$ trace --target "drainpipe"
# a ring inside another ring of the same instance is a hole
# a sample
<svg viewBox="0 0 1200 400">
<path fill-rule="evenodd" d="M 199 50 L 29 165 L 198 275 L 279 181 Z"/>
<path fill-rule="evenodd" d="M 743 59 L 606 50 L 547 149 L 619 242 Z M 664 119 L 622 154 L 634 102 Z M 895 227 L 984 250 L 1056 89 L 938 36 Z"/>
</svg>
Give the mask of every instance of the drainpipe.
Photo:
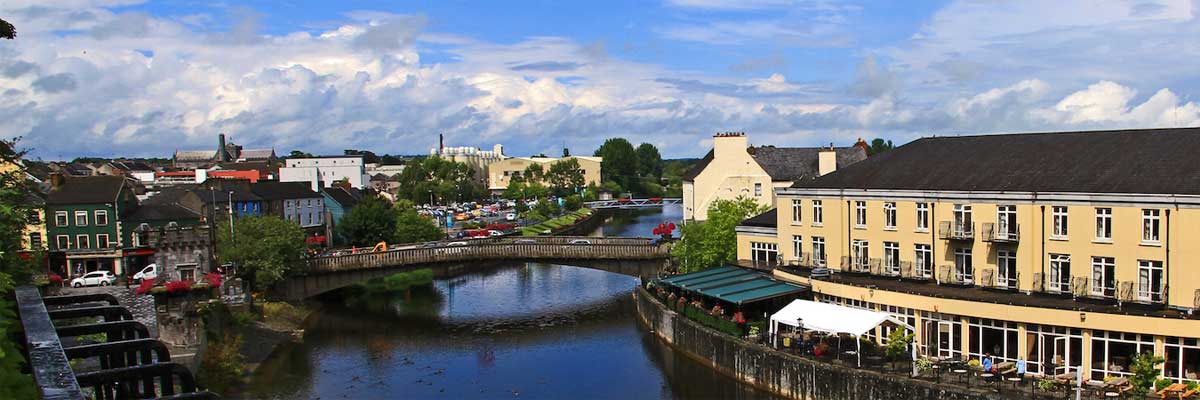
<svg viewBox="0 0 1200 400">
<path fill-rule="evenodd" d="M 844 254 L 848 257 L 854 257 L 851 249 L 852 223 L 851 219 L 856 212 L 857 211 L 851 212 L 851 200 L 846 200 L 847 207 L 845 208 L 846 212 L 846 219 L 847 223 L 846 228 L 846 239 L 845 243 L 846 251 Z M 854 260 L 855 259 L 851 258 L 851 264 L 853 265 Z"/>
<path fill-rule="evenodd" d="M 1169 304 L 1170 260 L 1170 244 L 1171 232 L 1170 228 L 1171 224 L 1171 209 L 1166 209 L 1165 253 L 1164 268 L 1164 275 L 1162 294 L 1164 308 L 1169 308 Z"/>
<path fill-rule="evenodd" d="M 1047 281 L 1046 270 L 1046 263 L 1047 253 L 1045 248 L 1046 244 L 1045 231 L 1045 205 L 1040 205 L 1041 219 L 1040 239 L 1041 247 L 1041 267 L 1042 291 L 1046 292 L 1045 283 Z M 1035 195 L 1035 202 L 1036 200 L 1036 193 Z"/>
<path fill-rule="evenodd" d="M 928 202 L 930 210 L 927 223 L 931 237 L 930 247 L 931 251 L 929 263 L 931 263 L 931 274 L 933 274 L 936 282 L 940 284 L 938 276 L 939 267 L 937 263 L 936 250 L 940 244 L 937 238 L 937 229 L 933 228 L 933 226 L 937 226 L 936 211 L 936 202 L 933 201 Z"/>
</svg>

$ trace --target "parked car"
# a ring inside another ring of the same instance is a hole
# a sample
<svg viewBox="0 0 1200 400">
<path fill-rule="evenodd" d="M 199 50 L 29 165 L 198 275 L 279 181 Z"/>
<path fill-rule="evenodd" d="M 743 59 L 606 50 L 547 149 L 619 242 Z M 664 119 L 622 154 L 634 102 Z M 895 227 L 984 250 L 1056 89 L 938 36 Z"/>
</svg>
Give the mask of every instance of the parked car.
<svg viewBox="0 0 1200 400">
<path fill-rule="evenodd" d="M 518 244 L 536 244 L 537 242 L 536 240 L 530 239 L 518 239 L 513 242 L 513 243 Z"/>
<path fill-rule="evenodd" d="M 569 241 L 569 244 L 578 245 L 588 245 L 592 244 L 590 240 L 584 239 L 576 239 Z"/>
<path fill-rule="evenodd" d="M 84 274 L 83 276 L 72 279 L 71 286 L 77 288 L 85 286 L 107 286 L 115 284 L 117 277 L 109 271 L 95 271 Z"/>
<path fill-rule="evenodd" d="M 516 221 L 517 219 L 517 214 L 515 213 L 508 213 L 505 215 L 505 219 L 508 221 Z"/>
<path fill-rule="evenodd" d="M 504 233 L 500 231 L 496 230 L 487 230 L 488 236 L 502 236 Z"/>
<path fill-rule="evenodd" d="M 140 283 L 142 281 L 146 279 L 157 279 L 157 265 L 152 263 L 148 265 L 138 272 L 133 276 L 133 280 Z"/>
<path fill-rule="evenodd" d="M 445 245 L 447 246 L 467 246 L 469 242 L 461 241 L 453 241 L 455 242 L 450 242 Z"/>
</svg>

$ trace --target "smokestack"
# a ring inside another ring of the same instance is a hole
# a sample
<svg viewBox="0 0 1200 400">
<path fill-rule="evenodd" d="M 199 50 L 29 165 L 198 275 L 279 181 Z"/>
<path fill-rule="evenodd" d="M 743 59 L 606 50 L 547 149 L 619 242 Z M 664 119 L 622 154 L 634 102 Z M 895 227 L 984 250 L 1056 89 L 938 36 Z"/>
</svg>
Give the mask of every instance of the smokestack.
<svg viewBox="0 0 1200 400">
<path fill-rule="evenodd" d="M 217 161 L 224 162 L 228 162 L 228 155 L 226 149 L 226 139 L 225 134 L 221 133 L 219 136 L 219 146 L 217 156 Z"/>
<path fill-rule="evenodd" d="M 444 136 L 443 134 L 439 134 L 439 145 L 438 150 L 439 154 L 443 154 L 445 149 L 444 142 Z"/>
</svg>

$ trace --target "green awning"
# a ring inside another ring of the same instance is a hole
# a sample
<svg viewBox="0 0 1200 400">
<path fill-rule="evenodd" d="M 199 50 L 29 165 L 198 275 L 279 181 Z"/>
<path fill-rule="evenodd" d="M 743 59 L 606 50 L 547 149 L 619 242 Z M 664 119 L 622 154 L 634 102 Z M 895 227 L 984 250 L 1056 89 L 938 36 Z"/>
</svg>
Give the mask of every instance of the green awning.
<svg viewBox="0 0 1200 400">
<path fill-rule="evenodd" d="M 697 286 L 703 285 L 707 283 L 716 281 L 732 277 L 742 276 L 754 273 L 741 270 L 733 270 L 718 274 L 714 274 L 706 276 L 696 277 L 677 281 L 670 283 L 673 285 L 681 288 L 688 289 Z"/>
<path fill-rule="evenodd" d="M 715 297 L 728 302 L 741 305 L 742 304 L 766 300 L 777 297 L 801 293 L 808 290 L 804 287 L 781 282 L 777 282 L 777 284 L 771 286 L 732 293 Z"/>
<path fill-rule="evenodd" d="M 665 283 L 672 283 L 677 281 L 706 276 L 737 270 L 739 268 L 727 266 L 725 267 L 718 267 L 692 273 L 674 276 L 662 279 L 661 281 Z"/>
<path fill-rule="evenodd" d="M 777 281 L 758 279 L 753 279 L 755 280 L 746 281 L 719 287 L 706 291 L 714 296 L 720 296 L 739 292 L 749 290 L 762 288 L 775 285 Z"/>
<path fill-rule="evenodd" d="M 761 275 L 756 273 L 746 273 L 744 274 L 736 275 L 702 283 L 701 284 L 689 285 L 688 289 L 696 291 L 708 292 L 711 290 L 721 288 L 725 286 L 748 281 L 752 281 L 761 279 Z"/>
</svg>

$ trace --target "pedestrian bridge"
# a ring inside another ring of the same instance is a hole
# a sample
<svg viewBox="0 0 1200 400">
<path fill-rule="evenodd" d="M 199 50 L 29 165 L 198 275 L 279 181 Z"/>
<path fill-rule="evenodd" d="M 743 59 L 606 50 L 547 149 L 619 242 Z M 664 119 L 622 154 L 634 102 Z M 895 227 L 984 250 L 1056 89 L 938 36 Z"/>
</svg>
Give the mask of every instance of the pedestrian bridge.
<svg viewBox="0 0 1200 400">
<path fill-rule="evenodd" d="M 297 275 L 286 278 L 276 286 L 274 294 L 290 301 L 300 300 L 371 279 L 420 268 L 459 265 L 455 269 L 461 272 L 463 268 L 490 268 L 488 261 L 531 261 L 569 265 L 597 269 L 639 277 L 653 277 L 659 272 L 669 255 L 667 246 L 646 238 L 558 237 L 520 237 L 470 240 L 465 245 L 437 247 L 413 247 L 379 252 L 310 258 Z"/>
<path fill-rule="evenodd" d="M 593 209 L 624 209 L 645 208 L 660 207 L 666 205 L 682 204 L 682 198 L 661 198 L 633 199 L 623 198 L 625 199 L 606 200 L 590 202 L 585 203 L 585 207 Z"/>
</svg>

